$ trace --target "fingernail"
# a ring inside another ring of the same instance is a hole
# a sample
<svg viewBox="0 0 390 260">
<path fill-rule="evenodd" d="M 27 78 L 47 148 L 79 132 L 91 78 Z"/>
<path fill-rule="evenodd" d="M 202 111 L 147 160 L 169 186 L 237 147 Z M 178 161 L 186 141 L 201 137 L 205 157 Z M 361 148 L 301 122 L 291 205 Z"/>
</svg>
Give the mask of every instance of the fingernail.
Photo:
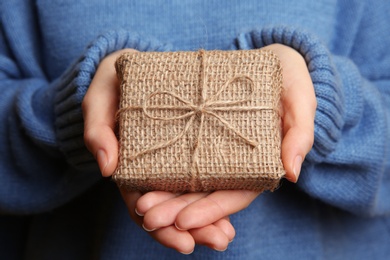
<svg viewBox="0 0 390 260">
<path fill-rule="evenodd" d="M 135 208 L 135 212 L 138 216 L 142 217 L 145 215 L 140 213 L 137 211 L 137 208 Z"/>
<path fill-rule="evenodd" d="M 297 181 L 300 174 L 302 163 L 303 160 L 301 156 L 299 155 L 295 157 L 293 168 L 293 172 L 296 178 L 296 179 L 295 183 Z"/>
<path fill-rule="evenodd" d="M 227 247 L 223 249 L 222 250 L 214 248 L 215 251 L 222 252 L 226 251 L 228 247 Z"/>
<path fill-rule="evenodd" d="M 147 229 L 144 225 L 143 223 L 142 225 L 143 229 L 148 232 L 151 232 L 156 230 L 156 228 L 152 229 Z"/>
<path fill-rule="evenodd" d="M 180 231 L 185 231 L 186 229 L 179 228 L 176 223 L 176 221 L 174 224 L 177 230 L 178 229 Z"/>
<path fill-rule="evenodd" d="M 189 255 L 193 253 L 194 252 L 194 248 L 192 251 L 188 253 L 184 252 L 180 252 L 179 250 L 179 252 L 184 255 Z"/>
<path fill-rule="evenodd" d="M 106 154 L 103 149 L 100 149 L 97 151 L 96 158 L 98 162 L 99 167 L 102 173 L 104 173 L 104 171 L 107 166 L 108 162 L 107 163 L 107 158 Z"/>
</svg>

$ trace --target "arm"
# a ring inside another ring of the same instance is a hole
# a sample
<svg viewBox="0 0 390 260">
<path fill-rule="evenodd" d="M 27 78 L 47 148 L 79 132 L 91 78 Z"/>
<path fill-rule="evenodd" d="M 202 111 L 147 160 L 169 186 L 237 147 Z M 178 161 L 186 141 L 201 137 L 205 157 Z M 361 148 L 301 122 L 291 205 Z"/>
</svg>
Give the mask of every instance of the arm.
<svg viewBox="0 0 390 260">
<path fill-rule="evenodd" d="M 389 120 L 390 112 L 389 99 L 390 77 L 390 56 L 388 50 L 390 38 L 386 32 L 390 23 L 387 6 L 377 3 L 365 9 L 363 19 L 355 30 L 353 45 L 349 47 L 338 47 L 333 54 L 327 46 L 306 32 L 285 27 L 268 28 L 241 35 L 237 42 L 237 47 L 241 49 L 258 48 L 275 43 L 280 43 L 295 49 L 305 58 L 314 84 L 318 106 L 315 121 L 315 140 L 313 148 L 306 158 L 298 186 L 313 197 L 340 208 L 360 215 L 374 215 L 389 214 L 390 206 L 387 199 L 390 195 L 390 173 L 389 162 L 390 130 Z M 341 34 L 335 43 L 343 46 L 343 39 Z M 336 50 L 349 49 L 343 53 Z"/>
<path fill-rule="evenodd" d="M 46 77 L 41 58 L 41 45 L 37 20 L 33 11 L 30 1 L 8 1 L 0 4 L 0 111 L 0 178 L 2 184 L 0 188 L 0 212 L 5 213 L 22 214 L 46 211 L 63 204 L 70 200 L 98 181 L 101 177 L 96 170 L 98 169 L 93 157 L 85 147 L 83 140 L 83 121 L 81 107 L 81 102 L 99 63 L 105 56 L 116 50 L 130 47 L 141 50 L 163 50 L 168 47 L 151 40 L 141 40 L 138 35 L 123 31 L 110 32 L 97 38 L 85 51 L 76 62 L 72 65 L 58 79 L 50 80 Z"/>
<path fill-rule="evenodd" d="M 57 203 L 63 203 L 71 196 L 91 184 L 84 176 L 70 171 L 62 159 L 57 146 L 54 125 L 54 108 L 55 83 L 48 81 L 43 70 L 40 55 L 40 41 L 37 37 L 37 25 L 32 21 L 36 21 L 34 15 L 28 12 L 19 19 L 15 19 L 18 9 L 8 8 L 7 3 L 1 3 L 0 40 L 0 102 L 1 106 L 0 113 L 1 124 L 0 129 L 1 154 L 0 161 L 0 178 L 3 184 L 0 189 L 0 211 L 8 213 L 24 213 L 37 212 L 51 208 Z M 67 182 L 76 182 L 72 195 L 67 194 L 63 186 Z M 20 8 L 30 9 L 27 3 L 21 3 Z"/>
</svg>

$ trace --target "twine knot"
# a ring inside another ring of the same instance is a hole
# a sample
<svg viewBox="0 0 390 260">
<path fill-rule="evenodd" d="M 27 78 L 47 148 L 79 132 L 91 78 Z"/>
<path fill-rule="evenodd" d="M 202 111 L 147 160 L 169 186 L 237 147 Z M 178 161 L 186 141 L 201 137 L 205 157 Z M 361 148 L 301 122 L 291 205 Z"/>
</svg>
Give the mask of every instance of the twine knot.
<svg viewBox="0 0 390 260">
<path fill-rule="evenodd" d="M 200 114 L 204 113 L 204 106 L 205 108 L 204 104 L 202 104 L 200 105 L 196 107 L 195 107 L 194 111 L 196 115 L 202 115 Z"/>
</svg>

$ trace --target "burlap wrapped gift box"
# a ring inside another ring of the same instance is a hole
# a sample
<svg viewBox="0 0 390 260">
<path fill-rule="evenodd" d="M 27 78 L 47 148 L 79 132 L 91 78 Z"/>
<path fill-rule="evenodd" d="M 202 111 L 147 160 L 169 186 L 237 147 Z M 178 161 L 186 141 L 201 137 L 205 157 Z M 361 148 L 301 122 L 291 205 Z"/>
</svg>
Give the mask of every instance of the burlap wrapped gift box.
<svg viewBox="0 0 390 260">
<path fill-rule="evenodd" d="M 141 191 L 162 190 L 175 192 L 194 191 L 208 191 L 224 189 L 275 190 L 284 172 L 281 160 L 281 141 L 279 107 L 282 79 L 280 64 L 278 58 L 272 52 L 259 50 L 241 51 L 202 51 L 195 52 L 180 52 L 160 53 L 156 52 L 138 53 L 125 53 L 115 62 L 120 83 L 120 107 L 118 113 L 120 153 L 118 167 L 112 178 L 120 185 L 125 185 L 128 189 Z"/>
</svg>

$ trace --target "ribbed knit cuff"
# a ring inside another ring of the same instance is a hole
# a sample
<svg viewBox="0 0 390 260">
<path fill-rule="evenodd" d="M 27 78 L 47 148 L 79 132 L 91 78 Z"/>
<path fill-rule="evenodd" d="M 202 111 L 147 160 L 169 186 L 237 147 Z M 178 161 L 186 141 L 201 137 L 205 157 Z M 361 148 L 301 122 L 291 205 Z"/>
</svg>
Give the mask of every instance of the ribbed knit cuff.
<svg viewBox="0 0 390 260">
<path fill-rule="evenodd" d="M 92 79 L 101 60 L 112 52 L 126 48 L 131 48 L 140 51 L 166 51 L 170 49 L 170 45 L 164 45 L 154 40 L 146 39 L 134 33 L 129 32 L 125 30 L 119 30 L 117 31 L 110 31 L 105 34 L 100 36 L 88 47 L 86 51 L 75 64 L 68 69 L 59 81 L 56 87 L 57 91 L 55 98 L 55 119 L 56 133 L 60 149 L 65 155 L 69 163 L 79 168 L 87 170 L 98 169 L 93 156 L 89 153 L 84 144 L 83 137 L 83 118 L 81 106 L 82 101 L 87 91 Z"/>
<path fill-rule="evenodd" d="M 305 159 L 312 162 L 319 162 L 323 161 L 325 157 L 335 149 L 337 142 L 341 136 L 341 131 L 344 124 L 344 96 L 341 87 L 340 80 L 336 73 L 330 54 L 324 44 L 306 32 L 300 31 L 287 27 L 272 27 L 241 34 L 237 39 L 235 43 L 235 48 L 240 49 L 252 49 L 259 48 L 276 43 L 282 44 L 293 48 L 299 52 L 304 58 L 306 62 L 314 85 L 317 102 L 317 109 L 315 119 L 315 140 L 313 148 Z"/>
</svg>

